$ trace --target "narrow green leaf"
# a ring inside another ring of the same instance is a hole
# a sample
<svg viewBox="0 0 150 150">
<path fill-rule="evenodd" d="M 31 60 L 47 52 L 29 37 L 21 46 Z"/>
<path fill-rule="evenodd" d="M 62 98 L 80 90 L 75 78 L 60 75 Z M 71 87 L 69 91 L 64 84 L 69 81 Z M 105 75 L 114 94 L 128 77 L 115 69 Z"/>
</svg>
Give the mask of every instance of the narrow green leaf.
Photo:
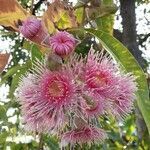
<svg viewBox="0 0 150 150">
<path fill-rule="evenodd" d="M 1 77 L 2 81 L 1 79 L 0 85 L 4 84 L 7 79 L 11 76 L 15 74 L 21 67 L 22 66 L 19 65 L 15 66 L 9 69 L 5 75 Z"/>
<path fill-rule="evenodd" d="M 15 75 L 13 75 L 13 78 L 11 84 L 9 93 L 8 97 L 13 98 L 14 94 L 15 91 L 19 83 L 21 76 L 25 74 L 27 70 L 31 67 L 31 62 L 29 59 L 25 64 L 21 65 L 20 64 L 20 69 L 17 71 Z"/>
<path fill-rule="evenodd" d="M 101 30 L 88 29 L 84 29 L 88 32 L 95 36 L 99 39 L 101 43 L 107 51 L 115 57 L 121 64 L 125 69 L 127 72 L 131 72 L 137 77 L 138 89 L 139 87 L 137 97 L 138 97 L 137 102 L 138 105 L 142 113 L 144 119 L 148 128 L 150 134 L 150 104 L 149 95 L 149 91 L 147 83 L 146 77 L 143 71 L 135 59 L 126 47 L 116 39 L 109 34 Z"/>
<path fill-rule="evenodd" d="M 0 105 L 0 121 L 4 121 L 6 118 L 6 108 L 2 105 Z"/>
<path fill-rule="evenodd" d="M 1 131 L 0 138 L 0 144 L 4 144 L 6 140 L 7 136 L 8 138 L 9 133 L 5 131 L 3 131 L 2 133 Z"/>
<path fill-rule="evenodd" d="M 19 83 L 21 76 L 25 74 L 28 68 L 24 68 L 19 70 L 21 71 L 17 73 L 13 76 L 12 82 L 10 87 L 10 91 L 8 97 L 13 98 L 14 94 L 15 91 Z"/>
<path fill-rule="evenodd" d="M 21 65 L 19 65 L 19 64 L 9 69 L 4 76 L 1 77 L 1 79 L 0 86 L 5 83 L 8 78 L 15 75 L 15 74 L 19 72 L 19 70 L 23 69 L 30 68 L 31 64 L 31 61 L 27 61 L 25 64 Z"/>
</svg>

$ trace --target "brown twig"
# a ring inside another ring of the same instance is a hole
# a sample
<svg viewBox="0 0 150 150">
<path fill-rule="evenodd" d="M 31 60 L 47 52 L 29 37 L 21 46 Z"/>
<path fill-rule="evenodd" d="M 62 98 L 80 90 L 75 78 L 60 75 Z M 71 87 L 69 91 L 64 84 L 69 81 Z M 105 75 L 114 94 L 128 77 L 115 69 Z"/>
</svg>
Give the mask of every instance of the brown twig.
<svg viewBox="0 0 150 150">
<path fill-rule="evenodd" d="M 147 34 L 142 38 L 139 37 L 139 41 L 138 44 L 140 45 L 144 44 L 142 43 L 148 40 L 147 39 L 150 37 L 150 33 Z"/>
<path fill-rule="evenodd" d="M 31 1 L 31 6 L 30 11 L 32 15 L 34 3 L 34 0 Z"/>
</svg>

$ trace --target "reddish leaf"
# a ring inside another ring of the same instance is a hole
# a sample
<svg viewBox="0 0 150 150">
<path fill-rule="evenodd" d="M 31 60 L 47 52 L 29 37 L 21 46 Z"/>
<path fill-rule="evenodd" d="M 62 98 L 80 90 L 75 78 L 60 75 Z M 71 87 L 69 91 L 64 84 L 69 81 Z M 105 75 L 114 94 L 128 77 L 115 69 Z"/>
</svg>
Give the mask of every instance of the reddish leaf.
<svg viewBox="0 0 150 150">
<path fill-rule="evenodd" d="M 4 69 L 6 65 L 7 65 L 10 54 L 6 53 L 7 54 L 0 54 L 0 74 Z"/>
<path fill-rule="evenodd" d="M 21 6 L 16 0 L 0 0 L 0 25 L 6 26 L 7 27 L 11 27 L 16 30 L 17 30 L 18 26 L 17 25 L 19 19 L 22 20 L 27 19 L 25 18 L 29 15 Z"/>
</svg>

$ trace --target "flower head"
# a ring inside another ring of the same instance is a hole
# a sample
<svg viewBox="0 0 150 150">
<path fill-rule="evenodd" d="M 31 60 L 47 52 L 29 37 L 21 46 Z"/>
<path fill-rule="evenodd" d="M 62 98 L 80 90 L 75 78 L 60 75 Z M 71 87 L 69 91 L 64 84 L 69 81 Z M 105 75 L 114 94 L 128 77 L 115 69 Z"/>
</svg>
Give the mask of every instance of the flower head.
<svg viewBox="0 0 150 150">
<path fill-rule="evenodd" d="M 96 95 L 92 96 L 92 93 L 88 93 L 88 94 L 82 96 L 83 100 L 82 103 L 81 103 L 84 110 L 85 111 L 83 111 L 86 117 L 88 118 L 92 118 L 99 117 L 99 116 L 104 114 L 105 113 L 107 108 L 108 108 L 108 105 L 110 108 L 109 103 L 110 102 L 104 101 L 106 100 L 102 98 L 97 95 L 96 97 Z"/>
<path fill-rule="evenodd" d="M 91 90 L 95 93 L 101 96 L 102 97 L 110 97 L 116 94 L 117 90 L 115 88 L 114 90 L 114 85 L 115 85 L 117 81 L 116 78 L 116 73 L 117 69 L 113 63 L 112 60 L 105 56 L 104 56 L 100 53 L 95 53 L 94 50 L 91 49 L 87 57 L 87 61 L 85 67 L 83 77 L 85 80 L 85 87 L 88 91 L 88 88 L 91 92 Z"/>
<path fill-rule="evenodd" d="M 53 51 L 53 52 L 62 57 L 69 55 L 74 49 L 76 44 L 76 40 L 75 39 L 72 35 L 67 32 L 63 31 L 60 31 L 58 32 L 54 35 L 51 37 L 50 38 L 50 44 Z"/>
<path fill-rule="evenodd" d="M 18 89 L 19 99 L 20 102 L 22 106 L 22 113 L 25 124 L 27 130 L 42 132 L 55 132 L 61 130 L 66 121 L 65 115 L 64 113 L 71 110 L 72 106 L 75 102 L 76 97 L 75 95 L 75 91 L 76 87 L 74 84 L 73 77 L 70 70 L 64 70 L 56 71 L 52 72 L 41 66 L 37 65 L 38 69 L 37 68 L 35 69 L 36 73 L 34 72 L 33 74 L 29 74 L 23 78 Z"/>
<path fill-rule="evenodd" d="M 135 81 L 135 77 L 132 75 L 128 73 L 129 74 L 119 74 L 118 77 L 118 90 L 119 90 L 117 95 L 113 102 L 112 108 L 113 113 L 118 119 L 122 119 L 128 115 L 128 114 L 132 112 L 134 100 L 136 99 L 136 95 L 135 94 L 137 90 L 137 85 Z"/>
<path fill-rule="evenodd" d="M 22 23 L 22 27 L 21 25 L 20 28 L 19 27 L 21 33 L 27 38 L 31 38 L 35 36 L 38 32 L 41 26 L 41 21 L 37 19 L 32 17 L 31 19 L 31 17 L 29 18 Z"/>
<path fill-rule="evenodd" d="M 105 131 L 99 128 L 95 127 L 92 127 L 86 126 L 80 129 L 76 128 L 78 129 L 74 129 L 63 134 L 61 140 L 62 138 L 61 142 L 61 146 L 63 147 L 70 143 L 70 144 L 74 144 L 79 143 L 79 144 L 88 143 L 90 145 L 92 143 L 96 143 L 103 142 L 106 138 L 107 137 Z"/>
<path fill-rule="evenodd" d="M 111 109 L 111 99 L 114 99 L 118 93 L 118 91 L 117 86 L 114 86 L 118 83 L 117 78 L 117 68 L 109 57 L 105 56 L 102 54 L 98 52 L 96 52 L 92 49 L 91 49 L 88 54 L 87 58 L 86 58 L 81 77 L 81 79 L 83 82 L 83 90 L 82 90 L 84 94 L 83 98 L 85 102 L 84 106 L 83 104 L 85 110 L 84 112 L 90 117 L 96 116 L 104 114 L 107 110 Z"/>
<path fill-rule="evenodd" d="M 19 30 L 25 38 L 26 38 L 36 43 L 40 44 L 44 43 L 42 44 L 49 44 L 46 41 L 47 37 L 49 37 L 48 33 L 44 27 L 43 26 L 40 20 L 39 20 L 34 17 L 30 17 L 28 18 L 24 21 L 23 21 L 21 26 L 19 26 Z"/>
</svg>

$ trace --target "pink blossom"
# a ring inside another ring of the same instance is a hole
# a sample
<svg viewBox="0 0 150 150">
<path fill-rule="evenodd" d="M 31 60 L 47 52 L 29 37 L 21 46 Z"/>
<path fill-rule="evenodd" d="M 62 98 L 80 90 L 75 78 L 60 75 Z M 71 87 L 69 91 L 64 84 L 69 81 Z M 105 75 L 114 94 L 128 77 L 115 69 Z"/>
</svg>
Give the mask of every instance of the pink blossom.
<svg viewBox="0 0 150 150">
<path fill-rule="evenodd" d="M 26 129 L 31 131 L 46 132 L 57 132 L 63 128 L 66 122 L 66 117 L 64 113 L 66 113 L 71 110 L 72 106 L 76 103 L 75 98 L 76 100 L 76 95 L 75 93 L 76 87 L 74 84 L 73 77 L 70 70 L 65 70 L 55 71 L 53 72 L 48 70 L 42 66 L 38 65 L 36 65 L 37 67 L 34 72 L 33 74 L 29 74 L 23 78 L 18 89 L 18 97 L 21 105 L 22 114 Z"/>
<path fill-rule="evenodd" d="M 106 109 L 107 109 L 109 105 L 110 108 L 109 103 L 108 101 L 108 104 L 106 100 L 105 102 L 105 99 L 102 98 L 97 95 L 97 96 L 95 95 L 92 97 L 91 98 L 92 94 L 90 93 L 88 94 L 87 94 L 83 96 L 82 95 L 83 99 L 82 104 L 81 102 L 84 111 L 83 111 L 86 117 L 89 118 L 93 118 L 101 116 L 99 115 L 104 115 L 106 113 Z"/>
<path fill-rule="evenodd" d="M 114 86 L 117 82 L 116 77 L 116 73 L 117 69 L 113 63 L 112 60 L 105 56 L 101 56 L 103 55 L 99 53 L 95 53 L 94 50 L 90 50 L 90 51 L 87 57 L 87 61 L 84 70 L 83 78 L 85 79 L 85 87 L 88 91 L 88 88 L 91 92 L 91 90 L 95 93 L 100 95 L 101 97 L 105 97 L 105 98 L 109 97 L 113 97 L 116 93 L 117 91 L 114 87 Z"/>
<path fill-rule="evenodd" d="M 51 38 L 50 36 L 50 44 L 53 51 L 53 52 L 62 57 L 69 55 L 75 48 L 76 42 L 75 38 L 70 34 L 68 32 L 62 31 L 57 32 L 55 35 L 54 34 Z"/>
<path fill-rule="evenodd" d="M 62 63 L 61 58 L 55 57 L 55 53 L 47 58 L 51 66 L 45 65 L 37 61 L 33 66 L 32 72 L 23 77 L 18 89 L 18 98 L 21 105 L 21 110 L 26 130 L 33 131 L 54 133 L 61 137 L 61 146 L 63 147 L 70 143 L 70 145 L 86 143 L 90 144 L 102 142 L 106 139 L 106 132 L 100 128 L 97 127 L 98 123 L 98 118 L 107 115 L 112 115 L 119 119 L 124 119 L 132 110 L 134 101 L 136 97 L 135 94 L 137 90 L 137 85 L 132 74 L 126 74 L 120 70 L 119 66 L 113 62 L 113 61 L 110 57 L 99 52 L 95 52 L 92 48 L 85 59 L 79 55 L 73 55 L 69 58 L 67 63 Z M 58 67 L 52 67 L 56 65 Z M 49 71 L 46 67 L 49 67 Z"/>
<path fill-rule="evenodd" d="M 91 49 L 88 54 L 85 65 L 83 68 L 82 75 L 81 74 L 83 82 L 84 83 L 83 90 L 84 95 L 88 95 L 88 97 L 91 97 L 91 102 L 95 104 L 91 107 L 87 101 L 85 97 L 83 99 L 86 101 L 87 105 L 85 108 L 87 110 L 85 111 L 89 116 L 99 115 L 97 114 L 101 115 L 108 110 L 111 109 L 111 99 L 117 98 L 116 97 L 118 93 L 118 90 L 117 86 L 114 86 L 118 83 L 117 79 L 117 75 L 116 72 L 118 71 L 116 66 L 114 64 L 111 59 L 98 52 L 96 52 L 92 49 Z"/>
<path fill-rule="evenodd" d="M 128 115 L 128 114 L 132 112 L 134 100 L 136 99 L 136 95 L 135 94 L 137 90 L 137 85 L 135 81 L 135 77 L 133 75 L 129 74 L 124 74 L 120 73 L 118 76 L 118 85 L 117 85 L 119 90 L 118 94 L 116 98 L 117 99 L 114 99 L 112 108 L 113 113 L 118 119 L 122 119 Z"/>
<path fill-rule="evenodd" d="M 91 127 L 87 126 L 85 127 L 78 129 L 79 128 L 75 129 L 74 129 L 63 134 L 61 140 L 61 146 L 63 147 L 69 144 L 69 142 L 72 146 L 73 145 L 77 143 L 81 144 L 86 143 L 88 143 L 90 145 L 92 143 L 96 143 L 94 144 L 98 143 L 103 142 L 106 138 L 107 137 L 105 131 L 101 129 L 96 127 Z"/>
<path fill-rule="evenodd" d="M 25 38 L 26 38 L 36 43 L 40 44 L 44 44 L 48 45 L 47 41 L 45 40 L 47 40 L 49 36 L 48 33 L 42 24 L 40 20 L 39 20 L 34 17 L 30 17 L 28 18 L 24 21 L 23 21 L 21 26 L 19 26 L 19 30 Z"/>
</svg>

